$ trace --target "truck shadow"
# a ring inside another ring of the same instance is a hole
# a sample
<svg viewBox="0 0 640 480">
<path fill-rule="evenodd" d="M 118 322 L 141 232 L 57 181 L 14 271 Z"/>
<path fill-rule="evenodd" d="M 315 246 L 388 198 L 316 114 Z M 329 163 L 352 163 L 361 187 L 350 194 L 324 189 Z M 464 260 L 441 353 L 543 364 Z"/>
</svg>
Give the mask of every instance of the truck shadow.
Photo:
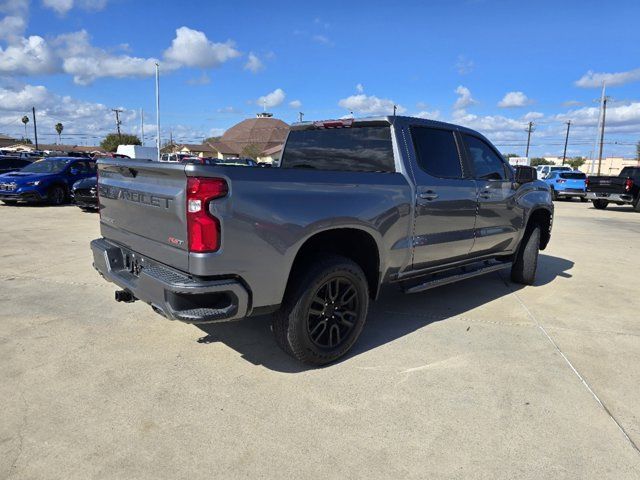
<svg viewBox="0 0 640 480">
<path fill-rule="evenodd" d="M 463 315 L 469 311 L 525 287 L 508 281 L 508 269 L 501 273 L 494 273 L 420 293 L 407 295 L 394 288 L 387 288 L 370 308 L 368 319 L 360 338 L 346 356 L 325 368 L 331 368 L 345 360 L 386 344 L 436 322 Z M 259 316 L 235 322 L 198 326 L 206 335 L 197 340 L 199 344 L 207 344 L 221 342 L 240 353 L 244 359 L 256 365 L 261 365 L 272 370 L 287 373 L 298 373 L 315 368 L 297 362 L 278 348 L 270 330 L 270 316 Z M 557 277 L 572 278 L 568 272 L 574 265 L 572 261 L 557 257 L 540 254 L 536 283 L 530 289 L 550 283 Z"/>
</svg>

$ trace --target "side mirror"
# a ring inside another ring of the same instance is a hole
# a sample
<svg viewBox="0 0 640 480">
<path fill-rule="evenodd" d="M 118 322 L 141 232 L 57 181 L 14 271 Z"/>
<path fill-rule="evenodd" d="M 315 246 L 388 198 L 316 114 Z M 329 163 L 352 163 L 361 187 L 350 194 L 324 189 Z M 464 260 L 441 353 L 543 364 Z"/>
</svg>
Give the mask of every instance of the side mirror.
<svg viewBox="0 0 640 480">
<path fill-rule="evenodd" d="M 519 184 L 523 184 L 531 182 L 537 180 L 537 171 L 535 168 L 528 166 L 521 166 L 516 166 L 515 173 L 515 182 Z"/>
</svg>

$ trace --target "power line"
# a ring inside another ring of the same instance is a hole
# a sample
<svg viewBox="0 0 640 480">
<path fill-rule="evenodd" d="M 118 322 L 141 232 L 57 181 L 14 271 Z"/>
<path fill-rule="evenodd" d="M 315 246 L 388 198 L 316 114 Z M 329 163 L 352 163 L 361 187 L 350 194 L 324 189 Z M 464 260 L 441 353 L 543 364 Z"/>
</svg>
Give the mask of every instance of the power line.
<svg viewBox="0 0 640 480">
<path fill-rule="evenodd" d="M 525 156 L 526 157 L 528 158 L 529 155 L 529 151 L 531 136 L 532 131 L 534 131 L 533 127 L 535 122 L 531 121 L 528 124 L 528 130 L 527 144 Z"/>
</svg>

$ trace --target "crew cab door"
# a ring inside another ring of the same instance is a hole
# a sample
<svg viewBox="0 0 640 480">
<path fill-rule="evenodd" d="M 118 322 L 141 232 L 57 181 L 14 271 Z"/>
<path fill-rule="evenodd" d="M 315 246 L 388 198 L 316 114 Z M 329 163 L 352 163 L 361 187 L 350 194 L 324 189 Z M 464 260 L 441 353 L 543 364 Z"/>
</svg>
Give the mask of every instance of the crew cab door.
<svg viewBox="0 0 640 480">
<path fill-rule="evenodd" d="M 517 204 L 515 199 L 516 189 L 512 171 L 499 153 L 489 144 L 479 137 L 465 133 L 460 135 L 477 185 L 478 207 L 475 229 L 475 239 L 471 252 L 475 256 L 496 252 L 508 251 L 514 248 L 518 233 L 523 221 L 523 211 Z"/>
<path fill-rule="evenodd" d="M 413 239 L 413 268 L 418 269 L 456 261 L 468 255 L 473 243 L 477 201 L 477 190 L 475 181 L 467 174 L 456 135 L 451 129 L 428 126 L 414 126 L 410 128 L 417 166 L 412 169 L 416 185 L 415 212 Z"/>
</svg>

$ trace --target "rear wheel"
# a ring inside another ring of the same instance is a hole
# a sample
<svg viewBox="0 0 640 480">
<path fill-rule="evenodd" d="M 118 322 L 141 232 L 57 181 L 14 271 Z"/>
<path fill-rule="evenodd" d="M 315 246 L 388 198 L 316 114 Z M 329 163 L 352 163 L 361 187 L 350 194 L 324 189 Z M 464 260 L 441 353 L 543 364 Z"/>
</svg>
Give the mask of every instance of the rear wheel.
<svg viewBox="0 0 640 480">
<path fill-rule="evenodd" d="M 514 282 L 526 285 L 532 285 L 535 280 L 539 251 L 541 232 L 539 224 L 532 227 L 528 228 L 517 252 L 511 271 L 511 278 Z"/>
<path fill-rule="evenodd" d="M 608 205 L 609 202 L 605 200 L 592 200 L 592 201 L 594 208 L 599 209 L 605 209 Z"/>
<path fill-rule="evenodd" d="M 581 202 L 584 203 L 588 202 L 588 199 L 585 197 L 579 197 Z"/>
<path fill-rule="evenodd" d="M 49 204 L 54 205 L 60 205 L 64 203 L 66 197 L 66 193 L 63 187 L 59 186 L 53 186 L 48 190 L 47 195 L 47 200 Z"/>
<path fill-rule="evenodd" d="M 633 207 L 636 212 L 640 212 L 640 193 L 639 191 L 638 195 L 632 203 Z"/>
<path fill-rule="evenodd" d="M 298 360 L 311 365 L 324 365 L 336 360 L 348 352 L 360 335 L 366 319 L 369 299 L 367 280 L 361 268 L 354 262 L 344 257 L 331 255 L 313 262 L 304 273 L 291 280 L 293 284 L 287 292 L 281 309 L 274 314 L 272 326 L 276 341 L 283 350 Z"/>
<path fill-rule="evenodd" d="M 552 198 L 553 201 L 557 201 L 559 198 L 557 192 L 554 188 L 551 188 L 551 192 Z"/>
</svg>

